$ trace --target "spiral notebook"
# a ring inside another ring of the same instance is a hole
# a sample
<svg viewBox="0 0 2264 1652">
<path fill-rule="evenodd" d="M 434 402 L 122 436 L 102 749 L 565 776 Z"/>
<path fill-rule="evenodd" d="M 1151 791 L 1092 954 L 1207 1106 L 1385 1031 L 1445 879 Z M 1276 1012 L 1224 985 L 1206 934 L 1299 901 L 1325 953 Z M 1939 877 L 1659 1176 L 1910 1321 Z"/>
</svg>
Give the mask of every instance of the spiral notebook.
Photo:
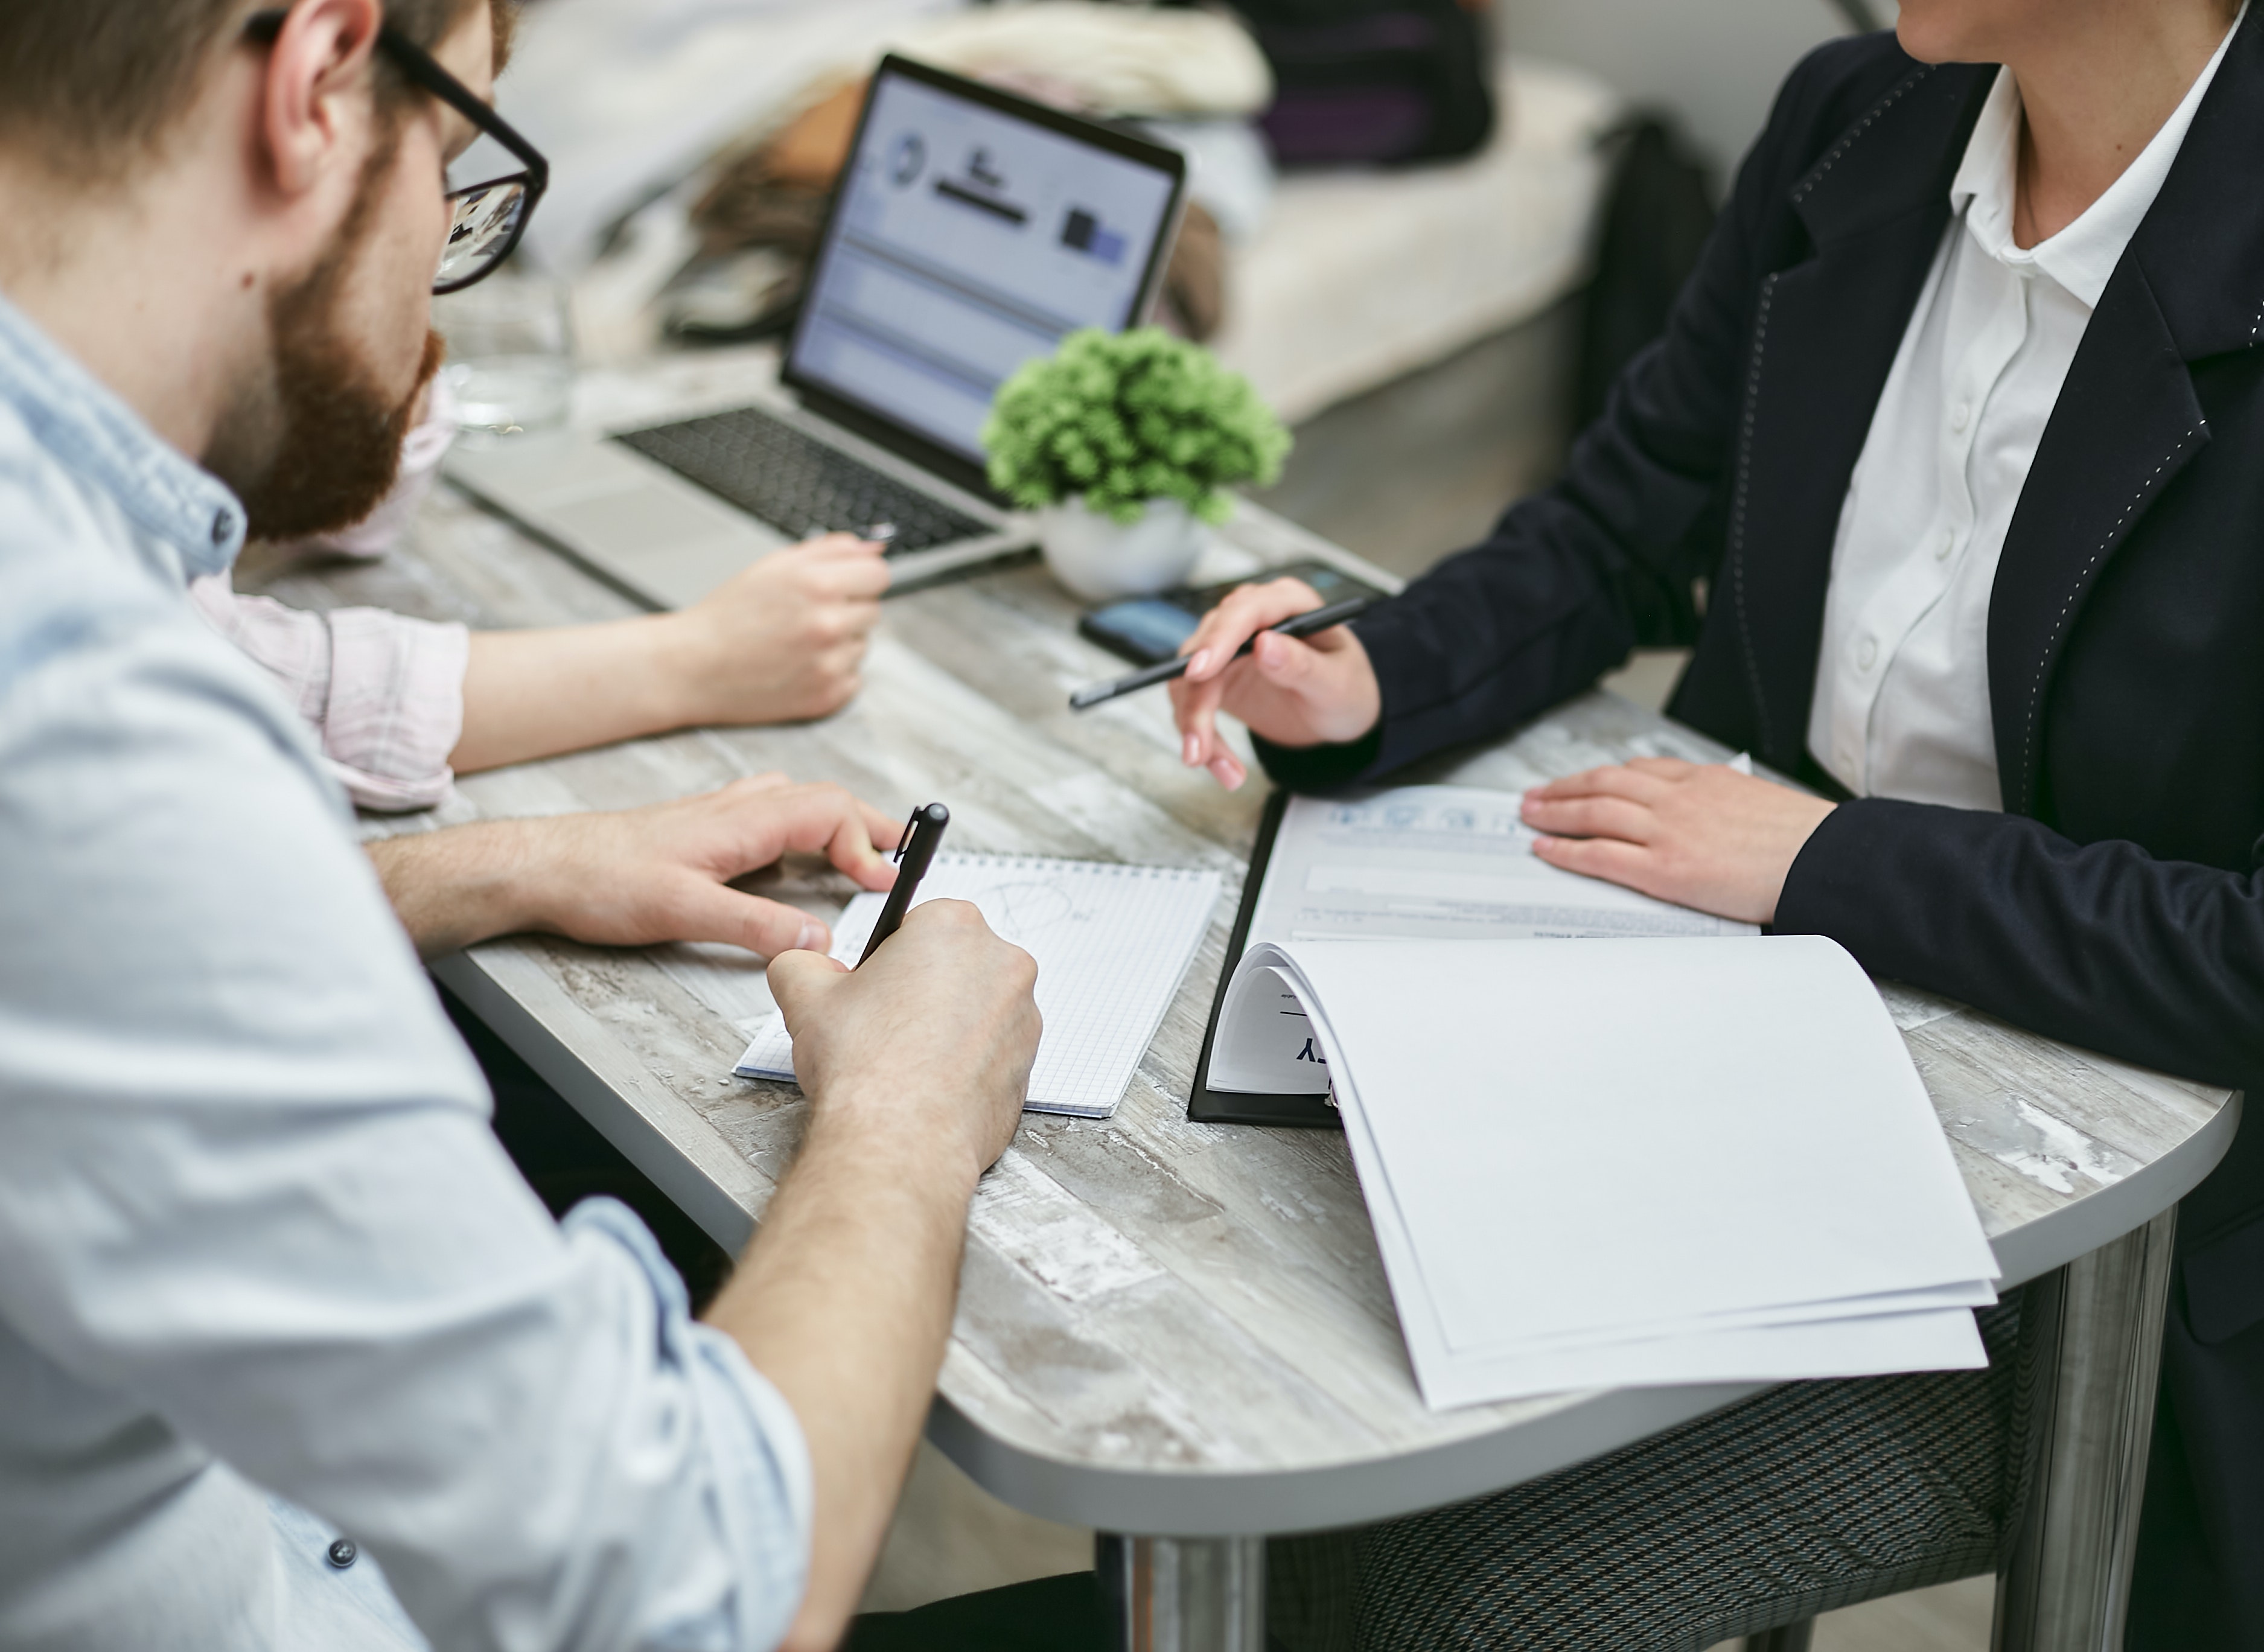
<svg viewBox="0 0 2264 1652">
<path fill-rule="evenodd" d="M 935 859 L 914 906 L 939 897 L 975 903 L 998 934 L 1030 952 L 1040 967 L 1035 996 L 1044 1025 L 1026 1104 L 1029 1110 L 1099 1118 L 1114 1111 L 1157 1031 L 1208 928 L 1222 886 L 1219 873 L 1209 871 L 1007 856 L 942 854 Z M 782 1023 L 774 1017 L 758 1027 L 734 1071 L 742 1076 L 793 1080 L 792 1046 Z M 886 899 L 868 892 L 853 899 L 835 927 L 834 957 L 854 963 Z"/>
</svg>

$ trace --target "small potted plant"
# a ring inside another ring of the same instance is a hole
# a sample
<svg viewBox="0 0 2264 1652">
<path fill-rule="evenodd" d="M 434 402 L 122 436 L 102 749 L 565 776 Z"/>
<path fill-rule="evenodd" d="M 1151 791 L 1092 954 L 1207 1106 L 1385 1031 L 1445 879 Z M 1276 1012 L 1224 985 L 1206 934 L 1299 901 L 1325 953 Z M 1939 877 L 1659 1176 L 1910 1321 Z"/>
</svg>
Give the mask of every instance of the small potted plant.
<svg viewBox="0 0 2264 1652">
<path fill-rule="evenodd" d="M 1027 362 L 999 388 L 982 433 L 991 484 L 1020 506 L 1039 512 L 1041 543 L 1049 568 L 1064 586 L 1082 598 L 1097 602 L 1157 592 L 1186 581 L 1203 546 L 1197 522 L 1223 523 L 1232 511 L 1227 487 L 1247 481 L 1264 487 L 1276 479 L 1291 438 L 1242 376 L 1225 370 L 1208 351 L 1156 328 L 1113 334 L 1089 329 L 1069 333 L 1051 357 Z"/>
</svg>

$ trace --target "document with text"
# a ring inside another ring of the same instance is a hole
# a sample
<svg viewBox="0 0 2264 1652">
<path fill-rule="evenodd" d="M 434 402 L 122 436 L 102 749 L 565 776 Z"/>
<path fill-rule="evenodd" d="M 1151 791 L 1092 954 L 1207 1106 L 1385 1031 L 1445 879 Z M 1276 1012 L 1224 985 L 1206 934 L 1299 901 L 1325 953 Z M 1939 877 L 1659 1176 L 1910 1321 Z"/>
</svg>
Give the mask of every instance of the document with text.
<svg viewBox="0 0 2264 1652">
<path fill-rule="evenodd" d="M 1289 801 L 1265 870 L 1245 946 L 1267 942 L 1352 939 L 1547 939 L 1755 935 L 1756 926 L 1703 914 L 1551 866 L 1532 852 L 1537 835 L 1520 819 L 1520 794 L 1462 786 L 1418 786 L 1330 798 L 1297 797 Z M 1215 1089 L 1317 1095 L 1329 1088 L 1309 1025 L 1292 999 L 1283 999 L 1269 1063 L 1221 1072 L 1215 1052 L 1208 1082 Z"/>
</svg>

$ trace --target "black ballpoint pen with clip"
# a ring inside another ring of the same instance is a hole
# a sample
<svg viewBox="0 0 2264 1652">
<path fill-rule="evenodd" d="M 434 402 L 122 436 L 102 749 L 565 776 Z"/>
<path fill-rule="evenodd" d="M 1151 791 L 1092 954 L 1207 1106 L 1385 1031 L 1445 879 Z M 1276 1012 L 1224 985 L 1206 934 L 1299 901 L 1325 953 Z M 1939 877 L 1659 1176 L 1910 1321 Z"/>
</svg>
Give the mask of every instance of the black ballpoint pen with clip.
<svg viewBox="0 0 2264 1652">
<path fill-rule="evenodd" d="M 950 815 L 947 808 L 938 801 L 914 809 L 892 858 L 898 866 L 898 875 L 858 961 L 860 967 L 898 929 L 938 850 Z"/>
<path fill-rule="evenodd" d="M 1074 692 L 1069 702 L 1070 709 L 1079 712 L 1127 693 L 1179 677 L 1186 670 L 1190 656 L 1181 656 L 1110 681 L 1092 685 Z M 1295 616 L 1264 628 L 1292 638 L 1310 635 L 1354 619 L 1381 598 L 1364 595 Z M 1244 642 L 1233 656 L 1238 659 L 1253 652 L 1255 637 Z"/>
</svg>

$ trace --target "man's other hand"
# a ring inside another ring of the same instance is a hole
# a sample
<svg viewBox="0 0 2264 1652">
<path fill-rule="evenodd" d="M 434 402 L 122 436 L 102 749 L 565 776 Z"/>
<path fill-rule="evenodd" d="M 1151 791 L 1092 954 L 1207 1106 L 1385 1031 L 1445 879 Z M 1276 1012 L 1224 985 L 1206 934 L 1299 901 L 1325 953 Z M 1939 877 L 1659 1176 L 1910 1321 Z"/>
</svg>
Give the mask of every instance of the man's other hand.
<svg viewBox="0 0 2264 1652">
<path fill-rule="evenodd" d="M 515 823 L 531 831 L 537 926 L 595 945 L 635 946 L 666 941 L 721 941 L 768 957 L 798 947 L 824 950 L 830 943 L 825 924 L 794 907 L 732 889 L 728 881 L 771 864 L 788 851 L 819 852 L 867 889 L 884 890 L 893 886 L 895 873 L 879 844 L 895 843 L 901 823 L 832 783 L 794 784 L 780 773 L 744 779 L 714 793 L 628 811 L 568 815 Z"/>
<path fill-rule="evenodd" d="M 1380 688 L 1366 651 L 1349 627 L 1339 626 L 1303 640 L 1265 633 L 1266 627 L 1324 605 L 1319 595 L 1298 579 L 1285 578 L 1238 589 L 1211 610 L 1180 650 L 1190 657 L 1189 670 L 1170 687 L 1186 766 L 1208 768 L 1223 786 L 1235 790 L 1246 779 L 1246 768 L 1216 730 L 1215 717 L 1221 709 L 1239 718 L 1255 733 L 1282 746 L 1307 746 L 1350 741 L 1368 733 L 1381 714 Z M 1255 638 L 1253 652 L 1244 659 L 1234 657 L 1243 643 Z"/>
<path fill-rule="evenodd" d="M 822 949 L 830 944 L 825 924 L 791 906 L 733 889 L 729 882 L 794 851 L 822 853 L 866 889 L 886 890 L 896 876 L 880 845 L 895 844 L 900 822 L 831 784 L 793 784 L 782 774 L 739 780 L 715 793 L 625 811 L 484 822 L 374 843 L 368 850 L 398 915 L 427 958 L 507 932 L 541 931 L 597 945 L 636 946 L 671 941 L 722 942 L 768 957 L 799 947 Z"/>
<path fill-rule="evenodd" d="M 937 899 L 912 908 L 898 931 L 854 971 L 814 951 L 790 951 L 772 961 L 768 980 L 794 1040 L 795 1071 L 821 1121 L 872 1129 L 926 1157 L 940 1151 L 965 1175 L 967 1186 L 1004 1151 L 1020 1119 L 1041 1025 L 1032 994 L 1038 969 L 1030 954 L 995 936 L 974 905 Z"/>
</svg>

